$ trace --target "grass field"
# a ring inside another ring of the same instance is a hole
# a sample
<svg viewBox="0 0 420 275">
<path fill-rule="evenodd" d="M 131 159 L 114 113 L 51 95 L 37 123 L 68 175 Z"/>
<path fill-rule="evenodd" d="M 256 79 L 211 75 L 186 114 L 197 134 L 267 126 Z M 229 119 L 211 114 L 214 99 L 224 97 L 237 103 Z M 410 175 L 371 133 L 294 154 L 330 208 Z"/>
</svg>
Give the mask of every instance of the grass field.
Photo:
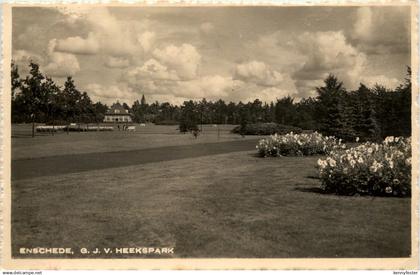
<svg viewBox="0 0 420 275">
<path fill-rule="evenodd" d="M 255 148 L 248 151 L 235 152 L 122 167 L 18 180 L 12 182 L 12 243 L 14 256 L 19 258 L 18 247 L 73 247 L 76 253 L 73 257 L 79 257 L 78 248 L 129 247 L 175 247 L 175 257 L 405 257 L 410 255 L 410 198 L 360 197 L 344 197 L 322 194 L 319 189 L 320 182 L 316 177 L 316 157 L 259 158 L 255 156 Z M 64 135 L 56 137 L 23 138 L 17 142 L 35 155 L 40 148 L 51 148 L 42 139 L 52 139 L 48 144 L 60 143 L 63 149 L 58 155 L 69 153 L 64 145 L 72 140 Z M 95 137 L 90 137 L 90 133 L 71 133 L 79 144 L 89 143 L 93 150 L 109 150 L 101 140 L 95 148 Z M 162 133 L 146 135 L 135 133 L 131 146 Z M 150 141 L 151 146 L 168 144 L 156 137 L 156 145 Z M 227 140 L 238 138 L 225 132 Z M 185 139 L 183 144 L 197 142 L 192 139 Z M 166 138 L 168 143 L 178 134 Z"/>
<path fill-rule="evenodd" d="M 33 139 L 31 136 L 31 125 L 27 124 L 21 124 L 12 126 L 12 159 L 20 159 L 44 157 L 49 156 L 88 153 L 101 152 L 124 151 L 170 146 L 219 142 L 247 139 L 258 139 L 254 136 L 244 137 L 229 133 L 234 125 L 221 125 L 217 127 L 210 125 L 203 125 L 203 132 L 196 140 L 190 133 L 180 134 L 176 126 L 161 126 L 148 124 L 145 128 L 137 125 L 136 132 L 119 131 L 117 130 L 110 132 L 71 132 L 67 135 L 66 133 L 62 132 L 57 133 L 53 136 L 47 133 L 38 133 Z"/>
</svg>

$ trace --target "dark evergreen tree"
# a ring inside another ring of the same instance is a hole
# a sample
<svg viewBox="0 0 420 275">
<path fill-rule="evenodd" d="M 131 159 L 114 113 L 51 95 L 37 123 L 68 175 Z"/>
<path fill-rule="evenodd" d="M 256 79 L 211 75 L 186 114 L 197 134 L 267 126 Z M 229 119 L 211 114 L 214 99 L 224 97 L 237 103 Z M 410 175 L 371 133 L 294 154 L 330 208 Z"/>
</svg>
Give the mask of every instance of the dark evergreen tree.
<svg viewBox="0 0 420 275">
<path fill-rule="evenodd" d="M 353 128 L 355 132 L 355 135 L 364 140 L 377 140 L 379 136 L 379 129 L 375 113 L 373 99 L 373 95 L 368 88 L 364 84 L 360 84 L 359 89 L 352 93 L 352 97 L 351 106 L 355 107 L 351 111 L 353 115 L 350 114 L 352 119 Z"/>
<path fill-rule="evenodd" d="M 398 106 L 397 109 L 398 110 L 397 115 L 399 121 L 400 129 L 400 135 L 405 136 L 410 136 L 411 134 L 411 91 L 412 87 L 411 82 L 411 68 L 407 66 L 407 76 L 405 80 L 405 83 L 396 88 Z"/>
<path fill-rule="evenodd" d="M 344 120 L 344 98 L 345 90 L 342 83 L 333 75 L 329 75 L 324 81 L 324 86 L 316 88 L 318 95 L 317 100 L 318 102 L 316 110 L 316 116 L 319 124 L 320 130 L 323 134 L 328 135 L 334 135 L 340 138 L 346 138 L 345 129 L 346 126 Z"/>
<path fill-rule="evenodd" d="M 276 104 L 275 107 L 275 114 L 276 122 L 280 124 L 289 125 L 293 125 L 294 123 L 296 112 L 294 103 L 294 99 L 289 96 L 288 96 L 281 99 L 278 99 Z"/>
</svg>

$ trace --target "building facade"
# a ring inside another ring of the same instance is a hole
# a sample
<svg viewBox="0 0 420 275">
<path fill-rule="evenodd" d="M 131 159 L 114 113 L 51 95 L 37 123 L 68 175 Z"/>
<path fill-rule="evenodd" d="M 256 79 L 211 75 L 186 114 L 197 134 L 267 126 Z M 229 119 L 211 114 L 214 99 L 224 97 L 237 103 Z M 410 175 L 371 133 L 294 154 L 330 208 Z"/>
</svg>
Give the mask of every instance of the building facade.
<svg viewBox="0 0 420 275">
<path fill-rule="evenodd" d="M 104 118 L 104 122 L 113 123 L 128 123 L 132 122 L 132 117 L 128 110 L 127 110 L 118 102 L 114 103 L 106 113 Z"/>
</svg>

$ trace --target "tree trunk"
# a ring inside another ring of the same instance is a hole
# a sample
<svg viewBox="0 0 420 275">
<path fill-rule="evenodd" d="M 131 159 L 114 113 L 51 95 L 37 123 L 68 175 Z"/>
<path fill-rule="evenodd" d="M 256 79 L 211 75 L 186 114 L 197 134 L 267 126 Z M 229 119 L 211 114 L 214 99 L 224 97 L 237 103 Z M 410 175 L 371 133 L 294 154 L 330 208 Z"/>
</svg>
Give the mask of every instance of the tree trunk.
<svg viewBox="0 0 420 275">
<path fill-rule="evenodd" d="M 33 115 L 32 120 L 32 138 L 36 137 L 35 136 L 35 120 Z"/>
</svg>

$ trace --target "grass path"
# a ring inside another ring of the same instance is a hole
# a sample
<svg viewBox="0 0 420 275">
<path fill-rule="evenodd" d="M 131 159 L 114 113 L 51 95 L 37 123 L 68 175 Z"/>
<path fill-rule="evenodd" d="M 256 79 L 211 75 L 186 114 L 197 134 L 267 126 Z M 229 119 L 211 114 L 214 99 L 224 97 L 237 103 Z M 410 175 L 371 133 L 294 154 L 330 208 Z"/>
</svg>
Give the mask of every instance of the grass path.
<svg viewBox="0 0 420 275">
<path fill-rule="evenodd" d="M 102 152 L 57 156 L 53 156 L 38 158 L 20 159 L 12 160 L 12 180 L 31 178 L 42 176 L 55 175 L 109 168 L 118 167 L 164 161 L 188 158 L 225 153 L 250 150 L 256 147 L 256 140 L 241 140 L 234 141 L 211 143 L 161 147 L 127 151 Z"/>
</svg>

